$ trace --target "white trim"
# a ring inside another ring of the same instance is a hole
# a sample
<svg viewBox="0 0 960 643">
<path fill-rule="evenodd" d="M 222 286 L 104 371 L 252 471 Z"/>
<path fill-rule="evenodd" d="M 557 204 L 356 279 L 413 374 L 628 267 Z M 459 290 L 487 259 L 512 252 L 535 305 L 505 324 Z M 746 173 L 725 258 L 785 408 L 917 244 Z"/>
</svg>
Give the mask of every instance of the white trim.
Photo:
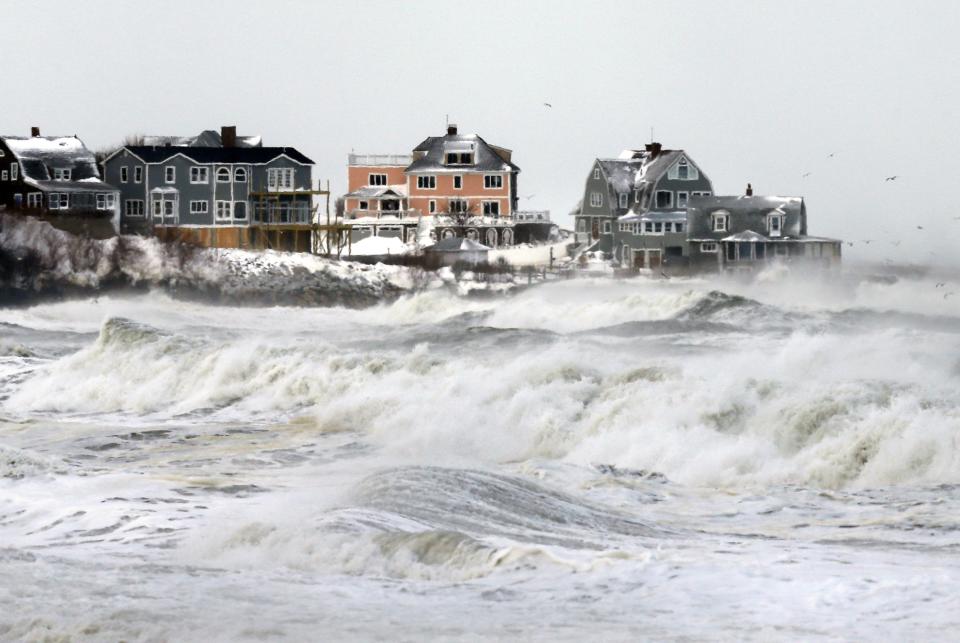
<svg viewBox="0 0 960 643">
<path fill-rule="evenodd" d="M 430 174 L 417 175 L 417 190 L 436 190 L 437 181 L 436 180 L 436 175 Z M 425 179 L 429 183 L 433 185 L 425 187 L 421 185 L 421 179 Z"/>
<path fill-rule="evenodd" d="M 657 189 L 654 193 L 654 204 L 656 209 L 663 208 L 673 208 L 674 193 L 670 190 L 663 190 Z M 669 202 L 665 205 L 661 205 L 660 202 L 659 195 L 663 193 L 669 194 Z"/>
<path fill-rule="evenodd" d="M 195 185 L 204 185 L 209 184 L 209 167 L 197 165 L 190 166 L 190 170 L 189 183 Z M 176 166 L 168 166 L 172 168 Z"/>
<path fill-rule="evenodd" d="M 143 179 L 145 166 L 134 166 L 134 183 L 139 184 L 143 183 Z M 137 178 L 139 173 L 139 179 Z"/>
<path fill-rule="evenodd" d="M 388 185 L 388 174 L 384 173 L 374 172 L 368 173 L 368 180 L 367 187 L 382 187 Z M 382 183 L 374 181 L 374 177 L 382 177 Z"/>
<path fill-rule="evenodd" d="M 700 242 L 700 253 L 717 253 L 719 246 L 718 242 L 712 241 L 707 242 Z"/>
<path fill-rule="evenodd" d="M 460 174 L 452 175 L 452 189 L 457 190 L 463 190 L 463 176 L 465 175 Z M 459 180 L 459 186 L 457 185 Z"/>
<path fill-rule="evenodd" d="M 191 214 L 209 214 L 209 201 L 205 200 L 191 200 L 189 203 L 189 210 Z"/>
<path fill-rule="evenodd" d="M 503 190 L 503 174 L 484 174 L 484 178 L 483 178 L 485 190 Z M 499 185 L 488 185 L 488 179 L 492 184 L 495 179 L 499 180 Z"/>
<path fill-rule="evenodd" d="M 163 166 L 163 175 L 165 184 L 176 184 L 176 166 L 172 165 Z M 168 174 L 168 170 L 171 171 Z"/>
<path fill-rule="evenodd" d="M 627 208 L 629 204 L 629 195 L 626 193 L 620 193 L 618 196 L 619 208 L 623 209 Z"/>
<path fill-rule="evenodd" d="M 233 174 L 229 166 L 225 165 L 217 165 L 215 172 L 215 182 L 219 184 L 224 184 L 231 183 L 233 179 Z M 221 180 L 221 173 L 225 173 L 226 178 L 225 180 Z"/>
<path fill-rule="evenodd" d="M 129 166 L 125 165 L 120 167 L 120 182 L 124 184 L 128 183 L 129 179 Z"/>
<path fill-rule="evenodd" d="M 249 174 L 245 167 L 241 166 L 242 167 L 235 167 L 233 174 L 233 182 L 238 183 L 247 183 Z M 243 181 L 237 178 L 240 172 L 244 173 L 243 174 Z"/>
<path fill-rule="evenodd" d="M 496 199 L 491 200 L 485 200 L 481 201 L 481 212 L 482 216 L 494 216 L 498 217 L 501 216 L 500 209 L 500 200 Z M 488 205 L 492 204 L 496 205 L 497 213 L 489 212 L 485 211 Z"/>
<path fill-rule="evenodd" d="M 125 199 L 123 211 L 125 217 L 135 217 L 137 218 L 144 217 L 146 213 L 145 203 L 143 199 Z M 130 213 L 130 204 L 139 204 L 139 213 Z"/>
</svg>

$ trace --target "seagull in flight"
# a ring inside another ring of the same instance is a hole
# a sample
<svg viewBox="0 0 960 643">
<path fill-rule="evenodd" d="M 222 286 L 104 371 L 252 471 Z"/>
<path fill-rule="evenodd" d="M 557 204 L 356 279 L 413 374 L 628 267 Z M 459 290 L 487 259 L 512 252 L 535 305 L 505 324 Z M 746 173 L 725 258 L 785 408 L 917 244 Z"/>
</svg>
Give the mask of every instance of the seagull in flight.
<svg viewBox="0 0 960 643">
<path fill-rule="evenodd" d="M 835 153 L 831 153 L 826 157 L 829 158 L 833 158 L 835 155 Z"/>
<path fill-rule="evenodd" d="M 551 105 L 553 104 L 547 103 L 549 102 L 545 102 L 542 104 L 550 108 L 554 107 Z"/>
<path fill-rule="evenodd" d="M 925 228 L 922 226 L 918 226 L 920 225 L 916 226 L 918 230 L 922 230 Z"/>
<path fill-rule="evenodd" d="M 802 178 L 805 178 L 811 175 L 813 173 L 809 172 L 807 172 L 802 175 Z"/>
<path fill-rule="evenodd" d="M 943 282 L 938 282 L 935 286 L 935 288 L 938 288 L 945 287 L 946 284 Z"/>
<path fill-rule="evenodd" d="M 898 175 L 892 175 L 894 176 L 889 176 L 885 178 L 885 181 L 889 182 L 890 181 L 895 181 L 898 177 Z"/>
</svg>

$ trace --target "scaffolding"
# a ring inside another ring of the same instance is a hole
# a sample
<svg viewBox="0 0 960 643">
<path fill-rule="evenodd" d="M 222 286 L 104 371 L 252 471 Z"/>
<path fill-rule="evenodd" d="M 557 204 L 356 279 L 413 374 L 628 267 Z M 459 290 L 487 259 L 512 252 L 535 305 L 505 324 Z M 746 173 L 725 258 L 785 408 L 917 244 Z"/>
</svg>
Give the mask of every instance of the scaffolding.
<svg viewBox="0 0 960 643">
<path fill-rule="evenodd" d="M 250 222 L 252 235 L 251 244 L 258 248 L 294 251 L 308 251 L 312 253 L 330 256 L 339 256 L 344 248 L 352 249 L 350 227 L 337 222 L 335 213 L 331 221 L 330 202 L 330 185 L 328 180 L 325 186 L 318 182 L 317 189 L 303 190 L 283 190 L 258 188 L 248 194 L 254 210 Z M 311 209 L 310 200 L 315 197 L 324 197 L 323 213 L 319 201 Z M 305 197 L 308 201 L 304 204 L 300 199 Z"/>
</svg>

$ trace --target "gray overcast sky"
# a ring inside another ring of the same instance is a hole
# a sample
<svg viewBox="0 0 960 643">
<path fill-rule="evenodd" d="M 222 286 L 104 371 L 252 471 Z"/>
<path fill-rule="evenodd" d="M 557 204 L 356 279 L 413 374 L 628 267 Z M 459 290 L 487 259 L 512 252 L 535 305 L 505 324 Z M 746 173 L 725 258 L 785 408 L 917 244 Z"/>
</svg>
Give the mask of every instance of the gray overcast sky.
<svg viewBox="0 0 960 643">
<path fill-rule="evenodd" d="M 739 194 L 749 180 L 757 193 L 806 196 L 811 233 L 872 242 L 843 248 L 847 257 L 959 263 L 960 213 L 957 203 L 960 78 L 960 2 L 750 2 L 746 1 L 624 2 L 297 2 L 293 1 L 25 2 L 2 0 L 5 43 L 2 132 L 23 134 L 36 124 L 47 134 L 78 134 L 92 148 L 110 145 L 130 133 L 187 134 L 234 123 L 242 134 L 263 134 L 267 145 L 293 145 L 317 161 L 313 178 L 329 178 L 336 194 L 345 191 L 347 152 L 407 152 L 428 135 L 441 134 L 447 113 L 464 130 L 511 149 L 520 168 L 522 207 L 550 209 L 561 222 L 580 196 L 591 161 L 649 141 L 651 126 L 665 147 L 686 149 L 713 181 L 718 194 Z"/>
</svg>

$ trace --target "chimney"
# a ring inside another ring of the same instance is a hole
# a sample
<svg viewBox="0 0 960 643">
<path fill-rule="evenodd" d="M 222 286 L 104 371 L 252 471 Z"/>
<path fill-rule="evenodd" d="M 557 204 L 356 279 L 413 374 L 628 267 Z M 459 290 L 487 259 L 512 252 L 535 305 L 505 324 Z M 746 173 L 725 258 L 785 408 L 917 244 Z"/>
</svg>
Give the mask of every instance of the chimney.
<svg viewBox="0 0 960 643">
<path fill-rule="evenodd" d="M 452 123 L 447 125 L 447 135 L 457 135 L 458 131 L 457 125 Z"/>
<path fill-rule="evenodd" d="M 236 126 L 221 126 L 221 137 L 222 147 L 227 148 L 232 148 L 236 146 Z"/>
<path fill-rule="evenodd" d="M 746 189 L 746 196 L 753 196 L 753 191 L 752 184 L 748 183 Z"/>
<path fill-rule="evenodd" d="M 31 137 L 40 137 L 40 128 L 35 126 L 31 128 Z"/>
<path fill-rule="evenodd" d="M 645 150 L 650 153 L 650 157 L 654 158 L 659 155 L 662 149 L 662 144 L 658 142 L 652 142 L 645 145 Z"/>
</svg>

